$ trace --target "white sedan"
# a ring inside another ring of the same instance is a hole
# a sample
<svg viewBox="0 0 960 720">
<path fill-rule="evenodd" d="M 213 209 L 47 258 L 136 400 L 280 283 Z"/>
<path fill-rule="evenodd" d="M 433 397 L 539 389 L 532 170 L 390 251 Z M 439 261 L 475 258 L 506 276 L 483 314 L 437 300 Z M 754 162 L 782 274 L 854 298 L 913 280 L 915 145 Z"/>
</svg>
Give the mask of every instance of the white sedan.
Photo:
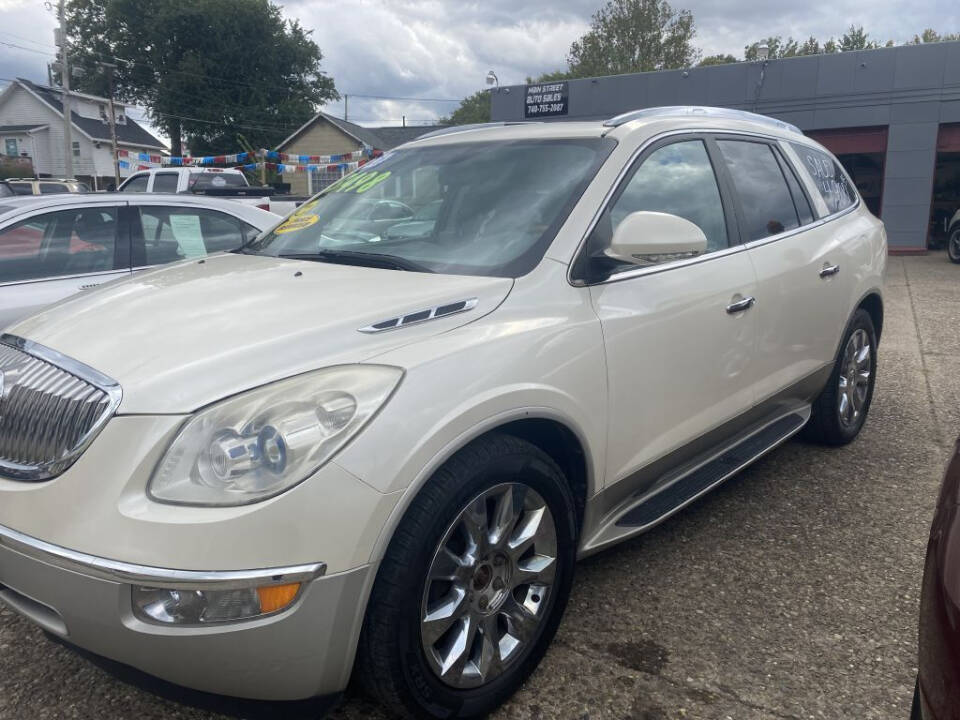
<svg viewBox="0 0 960 720">
<path fill-rule="evenodd" d="M 0 328 L 72 294 L 130 274 L 137 269 L 237 248 L 281 220 L 278 215 L 228 200 L 162 194 L 141 196 L 71 194 L 67 195 L 5 198 L 0 203 Z"/>
</svg>

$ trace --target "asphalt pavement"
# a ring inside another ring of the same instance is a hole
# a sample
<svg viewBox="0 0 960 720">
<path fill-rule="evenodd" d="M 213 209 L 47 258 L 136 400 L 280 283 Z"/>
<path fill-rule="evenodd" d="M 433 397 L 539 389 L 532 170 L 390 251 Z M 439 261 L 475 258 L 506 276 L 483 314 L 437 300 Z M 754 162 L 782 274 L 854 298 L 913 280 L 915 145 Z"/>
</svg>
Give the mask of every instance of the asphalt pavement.
<svg viewBox="0 0 960 720">
<path fill-rule="evenodd" d="M 539 669 L 494 719 L 566 719 L 615 720 L 821 718 L 908 719 L 916 665 L 917 606 L 926 538 L 940 477 L 951 445 L 960 428 L 960 266 L 951 265 L 942 252 L 920 257 L 890 258 L 877 387 L 870 416 L 858 441 L 842 449 L 826 449 L 793 440 L 651 532 L 582 562 L 567 613 L 553 645 Z M 8 610 L 0 610 L 0 719 L 37 718 L 239 718 L 258 711 L 230 704 L 214 711 L 140 689 L 54 641 Z M 329 716 L 338 720 L 386 720 L 387 716 L 363 699 L 350 695 Z"/>
</svg>

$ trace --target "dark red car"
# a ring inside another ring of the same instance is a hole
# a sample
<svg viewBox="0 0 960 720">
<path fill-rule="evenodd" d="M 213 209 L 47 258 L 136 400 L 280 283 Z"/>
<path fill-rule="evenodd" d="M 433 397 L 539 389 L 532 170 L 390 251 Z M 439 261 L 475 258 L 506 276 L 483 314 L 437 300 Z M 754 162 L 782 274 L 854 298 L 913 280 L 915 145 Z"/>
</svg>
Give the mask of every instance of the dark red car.
<svg viewBox="0 0 960 720">
<path fill-rule="evenodd" d="M 919 641 L 919 672 L 911 719 L 916 720 L 960 720 L 960 440 L 958 440 L 945 473 L 930 534 L 923 580 L 920 608 Z"/>
</svg>

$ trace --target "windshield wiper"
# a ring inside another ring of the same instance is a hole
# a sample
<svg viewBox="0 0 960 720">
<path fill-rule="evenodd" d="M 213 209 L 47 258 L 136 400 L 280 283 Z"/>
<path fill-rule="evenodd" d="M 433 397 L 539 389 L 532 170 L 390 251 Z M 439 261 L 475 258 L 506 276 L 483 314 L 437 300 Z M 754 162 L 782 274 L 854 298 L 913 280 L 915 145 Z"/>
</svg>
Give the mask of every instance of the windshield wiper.
<svg viewBox="0 0 960 720">
<path fill-rule="evenodd" d="M 432 273 L 436 271 L 422 264 L 402 257 L 388 254 L 341 250 L 334 250 L 324 249 L 309 253 L 283 253 L 278 256 L 282 258 L 335 263 L 339 264 L 364 266 L 418 272 Z"/>
</svg>

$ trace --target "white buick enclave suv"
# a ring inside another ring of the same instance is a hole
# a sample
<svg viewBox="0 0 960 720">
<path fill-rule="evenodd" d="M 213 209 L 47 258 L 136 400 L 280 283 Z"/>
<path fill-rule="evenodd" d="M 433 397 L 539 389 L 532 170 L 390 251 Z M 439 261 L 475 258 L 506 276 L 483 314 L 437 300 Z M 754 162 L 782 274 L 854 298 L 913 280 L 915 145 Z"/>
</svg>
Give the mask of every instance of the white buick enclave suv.
<svg viewBox="0 0 960 720">
<path fill-rule="evenodd" d="M 405 145 L 340 180 L 242 250 L 175 264 L 88 292 L 16 324 L 0 341 L 0 600 L 65 641 L 182 685 L 223 694 L 274 700 L 337 695 L 355 670 L 368 690 L 398 713 L 429 717 L 480 717 L 508 697 L 540 661 L 561 619 L 578 558 L 644 532 L 798 432 L 838 446 L 858 435 L 870 407 L 883 314 L 884 228 L 867 210 L 836 158 L 788 124 L 748 113 L 710 108 L 658 108 L 600 121 L 452 127 Z"/>
</svg>

